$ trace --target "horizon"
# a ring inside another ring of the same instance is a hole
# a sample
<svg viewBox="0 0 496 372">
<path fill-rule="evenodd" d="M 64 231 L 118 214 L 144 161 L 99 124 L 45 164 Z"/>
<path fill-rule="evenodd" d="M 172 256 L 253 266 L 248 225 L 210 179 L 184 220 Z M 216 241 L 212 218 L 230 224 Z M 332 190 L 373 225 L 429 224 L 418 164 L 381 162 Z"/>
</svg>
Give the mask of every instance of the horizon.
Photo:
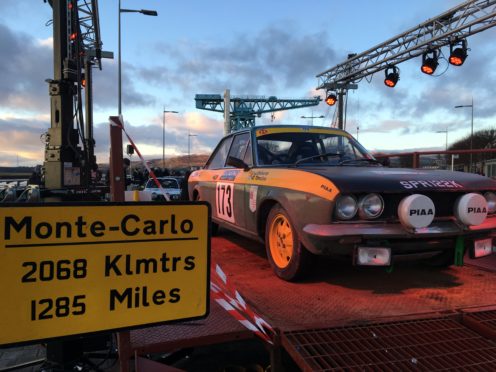
<svg viewBox="0 0 496 372">
<path fill-rule="evenodd" d="M 333 3 L 317 0 L 310 6 L 294 0 L 287 1 L 284 7 L 258 0 L 237 5 L 247 22 L 219 9 L 231 9 L 230 2 L 217 0 L 217 8 L 200 2 L 192 11 L 189 4 L 176 1 L 162 3 L 155 0 L 122 0 L 122 7 L 141 7 L 158 11 L 158 17 L 149 17 L 138 14 L 122 14 L 122 58 L 123 114 L 126 127 L 146 159 L 160 158 L 163 150 L 167 156 L 187 155 L 189 133 L 193 134 L 190 147 L 197 152 L 210 153 L 223 135 L 223 114 L 195 109 L 194 94 L 221 94 L 228 88 L 233 96 L 270 96 L 300 98 L 325 95 L 325 91 L 317 90 L 317 74 L 345 60 L 348 53 L 364 51 L 458 5 L 460 1 L 444 0 L 433 3 L 427 0 L 399 4 L 390 0 L 371 3 L 365 0 L 358 0 L 353 3 Z M 445 149 L 445 130 L 450 145 L 470 133 L 470 110 L 453 108 L 474 101 L 474 132 L 494 127 L 496 122 L 493 101 L 493 87 L 496 83 L 494 28 L 468 38 L 469 54 L 463 66 L 451 67 L 442 58 L 435 77 L 420 73 L 420 58 L 400 63 L 401 77 L 396 87 L 391 89 L 384 86 L 381 72 L 359 83 L 359 88 L 348 92 L 345 129 L 370 151 L 404 151 L 408 149 Z M 42 163 L 44 158 L 44 143 L 39 139 L 50 127 L 50 105 L 46 79 L 53 76 L 53 49 L 52 28 L 44 25 L 52 18 L 50 6 L 40 0 L 0 1 L 0 48 L 9 61 L 0 72 L 3 84 L 0 93 L 1 165 L 32 165 Z M 117 59 L 104 59 L 102 71 L 94 71 L 94 136 L 98 163 L 108 158 L 109 137 L 108 117 L 117 113 Z M 337 106 L 330 107 L 322 102 L 316 107 L 275 112 L 274 123 L 311 123 L 300 116 L 324 117 L 311 120 L 317 125 L 330 126 L 334 121 Z M 117 0 L 99 3 L 100 24 L 103 48 L 117 56 Z M 263 114 L 256 124 L 272 124 L 271 114 Z M 163 115 L 163 109 L 177 112 Z M 395 17 L 390 17 L 390 9 L 395 9 Z M 163 143 L 162 134 L 164 127 L 166 135 Z M 353 14 L 353 25 L 348 21 Z"/>
</svg>

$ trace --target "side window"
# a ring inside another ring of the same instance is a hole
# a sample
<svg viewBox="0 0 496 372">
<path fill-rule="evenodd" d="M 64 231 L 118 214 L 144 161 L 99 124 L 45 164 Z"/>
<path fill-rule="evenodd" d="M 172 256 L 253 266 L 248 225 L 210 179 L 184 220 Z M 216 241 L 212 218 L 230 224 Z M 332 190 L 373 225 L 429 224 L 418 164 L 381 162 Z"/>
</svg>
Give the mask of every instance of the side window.
<svg viewBox="0 0 496 372">
<path fill-rule="evenodd" d="M 216 169 L 223 168 L 225 164 L 230 146 L 234 136 L 229 136 L 231 137 L 226 138 L 220 143 L 215 152 L 209 160 L 205 168 L 208 169 Z"/>
<path fill-rule="evenodd" d="M 252 150 L 251 141 L 249 141 L 247 147 L 243 160 L 247 165 L 252 166 L 253 164 Z"/>
<path fill-rule="evenodd" d="M 235 136 L 230 150 L 229 152 L 229 156 L 235 157 L 243 160 L 245 156 L 249 141 L 249 133 L 245 133 Z"/>
</svg>

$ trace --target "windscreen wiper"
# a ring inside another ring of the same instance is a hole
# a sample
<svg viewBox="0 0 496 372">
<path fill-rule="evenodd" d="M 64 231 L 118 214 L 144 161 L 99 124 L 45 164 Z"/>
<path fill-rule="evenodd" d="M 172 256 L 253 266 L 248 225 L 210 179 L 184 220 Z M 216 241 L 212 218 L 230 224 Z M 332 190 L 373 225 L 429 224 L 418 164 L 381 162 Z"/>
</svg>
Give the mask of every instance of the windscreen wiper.
<svg viewBox="0 0 496 372">
<path fill-rule="evenodd" d="M 340 157 L 343 155 L 338 153 L 332 152 L 326 152 L 328 153 L 318 154 L 317 154 L 307 157 L 297 160 L 294 164 L 295 166 L 299 164 L 300 163 L 317 158 L 322 157 L 333 157 L 337 156 Z"/>
<path fill-rule="evenodd" d="M 372 164 L 382 165 L 382 163 L 381 162 L 374 159 L 364 158 L 360 158 L 358 159 L 346 159 L 339 162 L 339 165 L 351 164 L 355 163 L 366 162 Z"/>
</svg>

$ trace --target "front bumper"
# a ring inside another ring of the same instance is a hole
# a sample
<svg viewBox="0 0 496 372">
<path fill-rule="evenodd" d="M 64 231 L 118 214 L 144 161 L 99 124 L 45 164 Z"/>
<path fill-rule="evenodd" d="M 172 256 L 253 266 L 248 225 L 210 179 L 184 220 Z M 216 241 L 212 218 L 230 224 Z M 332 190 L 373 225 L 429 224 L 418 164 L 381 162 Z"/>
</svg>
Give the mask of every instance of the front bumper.
<svg viewBox="0 0 496 372">
<path fill-rule="evenodd" d="M 315 224 L 307 224 L 303 229 L 304 233 L 313 238 L 322 238 L 341 239 L 347 237 L 358 237 L 375 239 L 380 238 L 388 239 L 393 238 L 403 239 L 408 238 L 414 239 L 419 238 L 442 237 L 448 237 L 470 235 L 482 233 L 490 233 L 491 236 L 496 233 L 496 217 L 490 217 L 485 220 L 483 224 L 475 226 L 464 226 L 458 223 L 454 220 L 438 221 L 434 221 L 430 226 L 420 229 L 410 230 L 406 228 L 399 223 L 340 223 L 323 225 Z"/>
<path fill-rule="evenodd" d="M 435 220 L 429 227 L 413 230 L 409 230 L 399 223 L 380 223 L 376 222 L 366 223 L 339 223 L 323 225 L 311 224 L 304 226 L 302 233 L 302 240 L 306 248 L 316 255 L 351 256 L 358 246 L 379 246 L 391 248 L 393 256 L 426 255 L 438 254 L 444 251 L 454 249 L 458 237 L 463 237 L 467 244 L 475 239 L 492 238 L 496 237 L 496 216 L 487 219 L 482 225 L 468 227 L 461 225 L 455 220 Z"/>
</svg>

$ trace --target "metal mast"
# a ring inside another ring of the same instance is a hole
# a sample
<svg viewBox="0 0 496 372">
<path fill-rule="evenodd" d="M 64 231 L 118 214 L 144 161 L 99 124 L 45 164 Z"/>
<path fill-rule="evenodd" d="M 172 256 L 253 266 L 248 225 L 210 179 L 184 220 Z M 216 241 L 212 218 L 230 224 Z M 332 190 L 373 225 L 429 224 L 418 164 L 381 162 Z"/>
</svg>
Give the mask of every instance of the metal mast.
<svg viewBox="0 0 496 372">
<path fill-rule="evenodd" d="M 102 56 L 98 17 L 98 7 L 97 0 L 48 0 L 53 11 L 54 67 L 54 79 L 48 79 L 51 109 L 51 126 L 46 137 L 44 171 L 46 189 L 60 189 L 68 187 L 88 187 L 92 169 L 96 169 L 96 160 L 94 154 L 94 143 L 92 125 L 92 83 L 91 68 L 96 64 L 100 69 Z M 86 121 L 86 126 L 83 113 L 83 89 L 85 85 Z"/>
</svg>

